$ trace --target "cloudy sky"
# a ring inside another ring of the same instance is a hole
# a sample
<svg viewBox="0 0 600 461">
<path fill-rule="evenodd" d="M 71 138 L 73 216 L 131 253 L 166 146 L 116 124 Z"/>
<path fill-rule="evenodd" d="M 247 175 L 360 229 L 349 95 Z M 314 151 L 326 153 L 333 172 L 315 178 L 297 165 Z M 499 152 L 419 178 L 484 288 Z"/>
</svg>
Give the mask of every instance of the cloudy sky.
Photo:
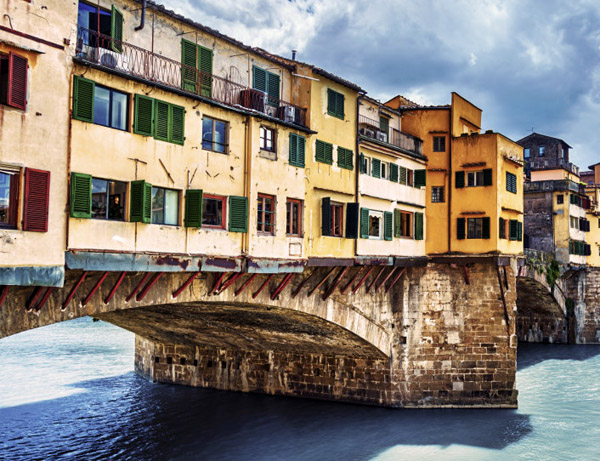
<svg viewBox="0 0 600 461">
<path fill-rule="evenodd" d="M 493 129 L 516 141 L 534 131 L 563 139 L 572 146 L 571 160 L 583 168 L 600 161 L 600 153 L 596 149 L 600 144 L 600 2 L 596 0 L 399 0 L 392 1 L 374 0 L 218 0 L 163 0 L 165 6 L 253 46 L 258 46 L 281 55 L 290 56 L 292 48 L 298 50 L 298 59 L 319 66 L 358 84 L 372 97 L 385 101 L 397 94 L 402 94 L 421 104 L 446 104 L 450 102 L 450 91 L 458 92 L 483 110 L 483 129 Z"/>
</svg>

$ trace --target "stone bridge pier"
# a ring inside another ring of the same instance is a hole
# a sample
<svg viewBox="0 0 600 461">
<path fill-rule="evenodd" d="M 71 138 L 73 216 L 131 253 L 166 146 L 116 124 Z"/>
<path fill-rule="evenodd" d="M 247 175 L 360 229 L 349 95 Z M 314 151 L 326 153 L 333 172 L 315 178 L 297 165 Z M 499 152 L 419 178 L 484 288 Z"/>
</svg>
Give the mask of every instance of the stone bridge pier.
<svg viewBox="0 0 600 461">
<path fill-rule="evenodd" d="M 240 272 L 86 272 L 75 269 L 67 271 L 64 289 L 13 288 L 0 310 L 0 336 L 89 314 L 136 333 L 135 370 L 153 381 L 226 390 L 315 398 L 393 407 L 516 407 L 516 260 L 507 257 L 455 257 L 431 259 L 420 265 L 387 265 L 305 266 L 301 272 L 266 274 Z"/>
</svg>

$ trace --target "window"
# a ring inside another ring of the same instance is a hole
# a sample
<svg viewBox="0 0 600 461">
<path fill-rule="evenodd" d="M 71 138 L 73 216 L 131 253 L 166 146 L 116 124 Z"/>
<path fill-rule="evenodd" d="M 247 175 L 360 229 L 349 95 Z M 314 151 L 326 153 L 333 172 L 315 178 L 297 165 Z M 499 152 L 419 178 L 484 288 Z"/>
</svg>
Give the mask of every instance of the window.
<svg viewBox="0 0 600 461">
<path fill-rule="evenodd" d="M 316 159 L 318 162 L 322 162 L 331 165 L 333 162 L 333 145 L 320 140 L 316 140 L 315 149 Z"/>
<path fill-rule="evenodd" d="M 302 220 L 303 204 L 301 200 L 293 199 L 288 198 L 286 204 L 286 234 L 294 236 L 301 236 L 302 232 Z"/>
<path fill-rule="evenodd" d="M 260 233 L 265 233 L 273 235 L 275 234 L 275 197 L 270 195 L 258 194 L 257 205 L 257 231 Z"/>
<path fill-rule="evenodd" d="M 379 176 L 383 179 L 388 179 L 389 171 L 389 164 L 386 162 L 381 162 L 381 176 Z"/>
<path fill-rule="evenodd" d="M 389 177 L 390 181 L 397 183 L 399 178 L 399 169 L 398 165 L 394 163 L 390 163 L 390 172 Z"/>
<path fill-rule="evenodd" d="M 445 147 L 446 141 L 446 137 L 444 136 L 434 136 L 433 139 L 433 152 L 445 152 L 446 150 L 446 145 Z"/>
<path fill-rule="evenodd" d="M 570 217 L 570 227 L 574 229 L 579 229 L 579 219 L 575 217 L 571 216 Z"/>
<path fill-rule="evenodd" d="M 509 220 L 509 240 L 516 241 L 522 241 L 522 223 L 517 220 Z"/>
<path fill-rule="evenodd" d="M 227 153 L 228 151 L 227 135 L 228 123 L 226 122 L 215 120 L 211 118 L 205 117 L 202 122 L 202 149 L 223 153 Z"/>
<path fill-rule="evenodd" d="M 127 130 L 128 104 L 128 95 L 124 93 L 104 87 L 96 84 L 94 94 L 94 118 L 93 123 L 122 130 Z"/>
<path fill-rule="evenodd" d="M 183 38 L 181 43 L 182 55 L 182 89 L 210 98 L 212 96 L 212 75 L 213 53 L 211 49 L 206 48 L 184 39 Z"/>
<path fill-rule="evenodd" d="M 180 191 L 156 187 L 152 187 L 151 206 L 151 222 L 154 224 L 178 225 L 179 221 L 179 192 Z"/>
<path fill-rule="evenodd" d="M 0 170 L 0 228 L 16 228 L 17 226 L 18 203 L 20 175 L 18 170 L 12 171 L 4 170 Z"/>
<path fill-rule="evenodd" d="M 331 203 L 331 236 L 339 237 L 343 237 L 343 204 L 339 203 Z"/>
<path fill-rule="evenodd" d="M 383 212 L 377 211 L 369 210 L 369 239 L 383 239 Z"/>
<path fill-rule="evenodd" d="M 399 210 L 395 210 L 396 216 L 396 224 L 395 235 L 398 237 L 405 237 L 412 238 L 412 229 L 413 213 Z"/>
<path fill-rule="evenodd" d="M 407 185 L 407 170 L 406 168 L 401 166 L 400 168 L 399 179 L 400 184 Z"/>
<path fill-rule="evenodd" d="M 341 147 L 338 146 L 338 165 L 339 167 L 351 170 L 353 169 L 353 152 L 352 150 Z"/>
<path fill-rule="evenodd" d="M 558 194 L 557 197 L 557 204 L 563 204 L 564 202 L 564 198 L 563 194 Z"/>
<path fill-rule="evenodd" d="M 484 218 L 467 218 L 467 239 L 486 239 L 490 238 L 490 219 L 486 217 Z"/>
<path fill-rule="evenodd" d="M 332 116 L 339 118 L 343 120 L 345 115 L 344 110 L 344 94 L 340 93 L 328 88 L 327 91 L 327 113 Z"/>
<path fill-rule="evenodd" d="M 146 136 L 152 136 L 156 139 L 183 145 L 185 138 L 184 134 L 185 118 L 185 108 L 156 99 L 151 98 L 143 95 L 136 94 L 133 132 Z"/>
<path fill-rule="evenodd" d="M 382 177 L 381 176 L 381 163 L 380 159 L 372 158 L 370 164 L 371 162 L 371 176 L 378 178 Z"/>
<path fill-rule="evenodd" d="M 445 201 L 444 198 L 444 186 L 434 186 L 432 187 L 432 191 L 431 202 L 434 203 L 442 203 Z"/>
<path fill-rule="evenodd" d="M 467 187 L 471 187 L 482 186 L 483 184 L 483 171 L 477 171 L 475 172 L 467 172 Z"/>
<path fill-rule="evenodd" d="M 426 186 L 426 170 L 424 169 L 420 169 L 418 170 L 414 170 L 414 188 L 418 188 Z"/>
<path fill-rule="evenodd" d="M 302 169 L 305 165 L 305 137 L 292 133 L 290 133 L 289 142 L 289 164 L 293 166 L 302 167 Z"/>
<path fill-rule="evenodd" d="M 506 190 L 513 193 L 517 194 L 517 178 L 515 174 L 508 172 L 506 172 Z"/>
<path fill-rule="evenodd" d="M 260 149 L 271 152 L 276 152 L 276 130 L 274 129 L 268 128 L 264 126 L 260 126 Z"/>
<path fill-rule="evenodd" d="M 0 55 L 0 104 L 8 105 L 25 111 L 26 107 L 28 62 L 26 58 L 11 52 L 7 55 Z"/>
<path fill-rule="evenodd" d="M 125 218 L 124 212 L 125 208 L 125 200 L 127 189 L 127 183 L 96 178 L 92 178 L 92 199 L 91 218 L 97 219 L 114 220 L 123 221 Z"/>
<path fill-rule="evenodd" d="M 225 221 L 224 217 L 226 212 L 226 197 L 208 194 L 204 194 L 202 198 L 202 228 L 225 229 Z"/>
<path fill-rule="evenodd" d="M 524 158 L 529 158 L 530 156 L 530 148 L 524 148 Z"/>
<path fill-rule="evenodd" d="M 253 66 L 253 88 L 261 91 L 267 94 L 267 104 L 277 107 L 279 106 L 280 96 L 280 75 L 273 73 L 256 66 Z"/>
<path fill-rule="evenodd" d="M 78 9 L 78 24 L 79 30 L 78 37 L 82 41 L 81 45 L 87 45 L 93 47 L 101 47 L 111 49 L 117 52 L 122 52 L 122 47 L 123 15 L 118 9 L 113 6 L 110 11 L 80 1 Z"/>
<path fill-rule="evenodd" d="M 413 177 L 414 179 L 414 174 L 413 170 L 409 169 L 407 169 L 407 180 L 406 185 L 411 186 L 411 188 L 414 184 Z"/>
<path fill-rule="evenodd" d="M 538 149 L 538 155 L 540 156 L 544 156 L 545 154 L 545 146 L 539 146 Z"/>
</svg>

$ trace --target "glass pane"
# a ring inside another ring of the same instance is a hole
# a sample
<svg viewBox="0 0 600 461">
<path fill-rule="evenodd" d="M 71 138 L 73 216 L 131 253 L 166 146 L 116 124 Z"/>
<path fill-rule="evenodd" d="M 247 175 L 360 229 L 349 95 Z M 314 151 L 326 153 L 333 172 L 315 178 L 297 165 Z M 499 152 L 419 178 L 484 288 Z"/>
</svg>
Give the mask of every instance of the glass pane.
<svg viewBox="0 0 600 461">
<path fill-rule="evenodd" d="M 103 10 L 100 10 L 100 33 L 104 35 L 109 36 L 111 35 L 111 13 Z M 108 45 L 108 41 L 103 42 L 105 43 L 101 43 L 101 45 Z"/>
<path fill-rule="evenodd" d="M 124 220 L 124 207 L 126 194 L 127 184 L 123 182 L 110 181 L 109 184 L 109 192 L 108 196 L 109 200 L 108 213 L 108 219 L 113 220 Z"/>
<path fill-rule="evenodd" d="M 0 172 L 0 224 L 10 224 L 10 209 L 9 205 L 10 197 L 10 189 L 11 175 L 9 174 Z"/>
<path fill-rule="evenodd" d="M 202 225 L 215 226 L 222 226 L 223 203 L 221 199 L 203 198 L 203 204 Z"/>
<path fill-rule="evenodd" d="M 164 223 L 164 189 L 152 187 L 152 224 L 160 224 Z"/>
<path fill-rule="evenodd" d="M 214 150 L 218 152 L 225 152 L 226 140 L 226 128 L 225 130 L 226 124 L 223 122 L 215 121 L 215 136 L 214 143 L 215 141 L 215 146 Z"/>
<path fill-rule="evenodd" d="M 96 85 L 94 95 L 94 123 L 105 126 L 109 126 L 109 116 L 110 94 L 110 90 L 97 86 Z"/>
<path fill-rule="evenodd" d="M 178 201 L 179 195 L 178 191 L 172 190 L 165 190 L 165 219 L 164 223 L 171 225 L 178 225 L 178 220 L 179 206 Z"/>
<path fill-rule="evenodd" d="M 213 120 L 208 118 L 204 118 L 202 122 L 202 148 L 208 150 L 213 150 L 212 144 L 213 138 Z"/>
<path fill-rule="evenodd" d="M 127 121 L 127 96 L 128 95 L 114 91 L 112 93 L 112 115 L 111 126 L 118 129 L 125 130 Z"/>
<path fill-rule="evenodd" d="M 92 183 L 92 218 L 101 219 L 106 219 L 107 217 L 106 210 L 107 212 L 107 187 L 108 181 L 101 179 L 93 178 Z"/>
</svg>

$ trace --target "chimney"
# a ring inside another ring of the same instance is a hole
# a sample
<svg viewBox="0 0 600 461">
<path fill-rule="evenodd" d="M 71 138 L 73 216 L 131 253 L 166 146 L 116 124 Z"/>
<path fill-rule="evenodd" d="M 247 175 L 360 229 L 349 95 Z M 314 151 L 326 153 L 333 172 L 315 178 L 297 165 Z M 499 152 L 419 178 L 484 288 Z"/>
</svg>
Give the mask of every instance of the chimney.
<svg viewBox="0 0 600 461">
<path fill-rule="evenodd" d="M 296 54 L 297 50 L 292 50 L 292 58 L 291 58 L 294 62 L 296 59 Z"/>
</svg>

